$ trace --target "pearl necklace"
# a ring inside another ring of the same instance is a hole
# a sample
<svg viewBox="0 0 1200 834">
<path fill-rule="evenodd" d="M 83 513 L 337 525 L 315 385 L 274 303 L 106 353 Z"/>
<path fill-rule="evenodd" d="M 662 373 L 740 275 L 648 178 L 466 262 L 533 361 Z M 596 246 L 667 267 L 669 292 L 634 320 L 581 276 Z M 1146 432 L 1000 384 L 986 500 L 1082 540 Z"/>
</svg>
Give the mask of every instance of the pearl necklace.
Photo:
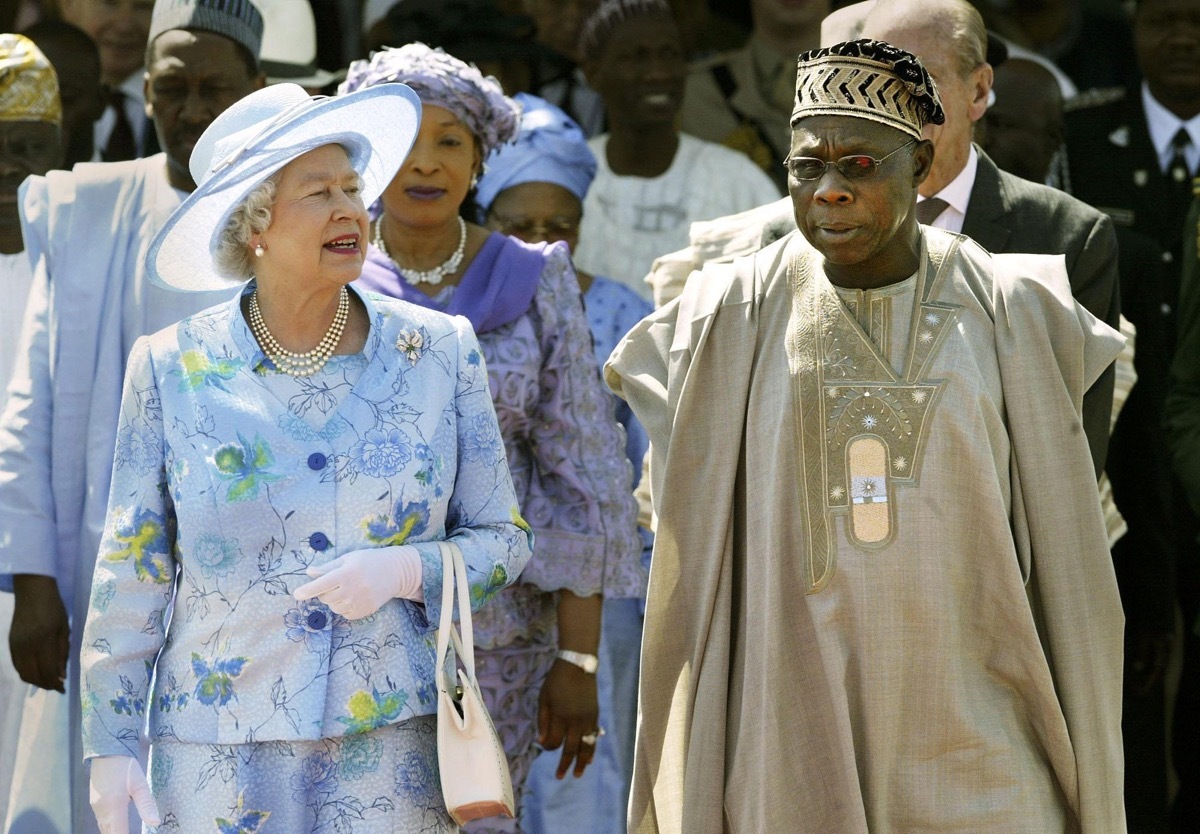
<svg viewBox="0 0 1200 834">
<path fill-rule="evenodd" d="M 453 274 L 459 267 L 464 256 L 467 234 L 466 222 L 458 216 L 460 237 L 456 250 L 447 260 L 440 265 L 424 271 L 414 270 L 401 266 L 391 255 L 386 246 L 382 233 L 382 216 L 376 219 L 372 242 L 381 253 L 397 267 L 411 284 L 438 284 L 448 275 Z"/>
<path fill-rule="evenodd" d="M 344 285 L 340 291 L 337 310 L 328 330 L 316 347 L 307 352 L 297 353 L 283 349 L 267 328 L 257 300 L 257 288 L 251 295 L 249 303 L 249 316 L 251 329 L 260 345 L 279 371 L 298 377 L 313 375 L 324 367 L 339 343 L 347 322 L 349 313 L 349 294 Z"/>
</svg>

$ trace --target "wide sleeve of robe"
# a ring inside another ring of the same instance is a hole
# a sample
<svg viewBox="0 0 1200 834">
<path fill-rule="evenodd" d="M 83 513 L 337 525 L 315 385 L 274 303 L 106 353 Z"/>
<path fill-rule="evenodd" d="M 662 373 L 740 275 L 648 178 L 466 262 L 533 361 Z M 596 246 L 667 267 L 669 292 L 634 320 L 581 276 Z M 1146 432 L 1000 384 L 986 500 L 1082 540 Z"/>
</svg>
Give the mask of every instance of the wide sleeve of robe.
<svg viewBox="0 0 1200 834">
<path fill-rule="evenodd" d="M 1013 522 L 1018 551 L 1029 572 L 1028 593 L 1075 754 L 1076 773 L 1057 775 L 1068 790 L 1067 803 L 1078 810 L 1082 832 L 1124 832 L 1123 758 L 1120 726 L 1124 619 L 1099 502 L 1084 492 L 1063 485 L 1087 483 L 1094 475 L 1081 417 L 1083 395 L 1120 352 L 1124 339 L 1072 299 L 1065 271 L 1048 256 L 996 255 L 994 303 L 996 342 L 1012 446 Z"/>
</svg>

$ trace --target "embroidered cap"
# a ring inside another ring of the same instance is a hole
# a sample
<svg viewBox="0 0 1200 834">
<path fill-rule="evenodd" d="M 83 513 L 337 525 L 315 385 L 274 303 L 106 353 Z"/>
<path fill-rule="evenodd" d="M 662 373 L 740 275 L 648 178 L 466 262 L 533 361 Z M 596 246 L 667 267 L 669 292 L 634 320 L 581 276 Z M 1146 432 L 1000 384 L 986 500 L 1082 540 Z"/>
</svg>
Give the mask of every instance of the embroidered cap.
<svg viewBox="0 0 1200 834">
<path fill-rule="evenodd" d="M 151 43 L 160 35 L 169 30 L 178 29 L 207 31 L 227 38 L 247 49 L 257 64 L 259 60 L 264 28 L 262 15 L 251 0 L 155 0 L 147 42 Z"/>
<path fill-rule="evenodd" d="M 20 34 L 0 34 L 0 121 L 39 121 L 61 125 L 62 113 L 57 76 L 49 61 L 31 40 Z"/>
<path fill-rule="evenodd" d="M 792 126 L 805 117 L 819 115 L 849 115 L 886 124 L 918 139 L 925 124 L 942 124 L 945 119 L 934 81 L 916 56 L 882 41 L 860 39 L 802 53 L 798 58 L 797 79 L 797 101 L 791 117 Z"/>
</svg>

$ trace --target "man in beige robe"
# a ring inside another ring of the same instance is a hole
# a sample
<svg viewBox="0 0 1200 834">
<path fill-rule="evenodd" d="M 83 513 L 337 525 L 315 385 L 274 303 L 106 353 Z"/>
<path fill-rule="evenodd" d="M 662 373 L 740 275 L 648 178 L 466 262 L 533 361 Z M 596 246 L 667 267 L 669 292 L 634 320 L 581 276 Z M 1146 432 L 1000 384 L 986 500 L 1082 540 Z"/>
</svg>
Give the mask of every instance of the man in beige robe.
<svg viewBox="0 0 1200 834">
<path fill-rule="evenodd" d="M 615 351 L 606 371 L 610 386 L 630 403 L 652 438 L 651 480 L 658 527 L 647 609 L 630 831 L 640 832 L 1123 831 L 1120 709 L 1122 616 L 1080 412 L 1082 394 L 1119 353 L 1123 339 L 1073 301 L 1061 256 L 990 255 L 965 237 L 916 224 L 915 191 L 932 166 L 933 150 L 920 128 L 943 117 L 932 84 L 916 57 L 885 44 L 859 41 L 801 55 L 789 184 L 799 230 L 747 257 L 694 274 L 680 298 L 641 323 Z"/>
</svg>

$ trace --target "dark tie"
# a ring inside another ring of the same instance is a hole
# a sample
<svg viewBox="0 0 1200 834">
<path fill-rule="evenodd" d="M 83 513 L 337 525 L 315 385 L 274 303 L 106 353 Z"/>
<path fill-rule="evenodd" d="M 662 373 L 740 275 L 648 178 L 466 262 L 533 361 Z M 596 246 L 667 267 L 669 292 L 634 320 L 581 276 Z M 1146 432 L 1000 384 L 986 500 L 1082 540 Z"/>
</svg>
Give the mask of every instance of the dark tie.
<svg viewBox="0 0 1200 834">
<path fill-rule="evenodd" d="M 936 197 L 926 199 L 918 202 L 916 206 L 916 213 L 919 223 L 926 225 L 931 225 L 943 212 L 950 205 L 944 200 Z"/>
<path fill-rule="evenodd" d="M 125 96 L 119 89 L 110 89 L 108 93 L 109 106 L 114 110 L 115 121 L 102 155 L 104 160 L 109 162 L 133 159 L 137 157 L 137 152 L 134 134 L 125 107 Z"/>
<path fill-rule="evenodd" d="M 1192 198 L 1191 177 L 1185 152 L 1191 143 L 1190 136 L 1182 126 L 1172 138 L 1172 157 L 1166 169 L 1166 176 L 1169 188 L 1167 199 L 1171 208 L 1171 215 L 1181 223 L 1191 203 Z"/>
<path fill-rule="evenodd" d="M 1191 177 L 1186 155 L 1186 151 L 1192 142 L 1186 128 L 1180 127 L 1172 139 L 1172 148 L 1173 154 L 1167 169 L 1168 176 L 1175 185 L 1181 188 L 1186 187 L 1190 192 L 1190 185 Z"/>
</svg>

